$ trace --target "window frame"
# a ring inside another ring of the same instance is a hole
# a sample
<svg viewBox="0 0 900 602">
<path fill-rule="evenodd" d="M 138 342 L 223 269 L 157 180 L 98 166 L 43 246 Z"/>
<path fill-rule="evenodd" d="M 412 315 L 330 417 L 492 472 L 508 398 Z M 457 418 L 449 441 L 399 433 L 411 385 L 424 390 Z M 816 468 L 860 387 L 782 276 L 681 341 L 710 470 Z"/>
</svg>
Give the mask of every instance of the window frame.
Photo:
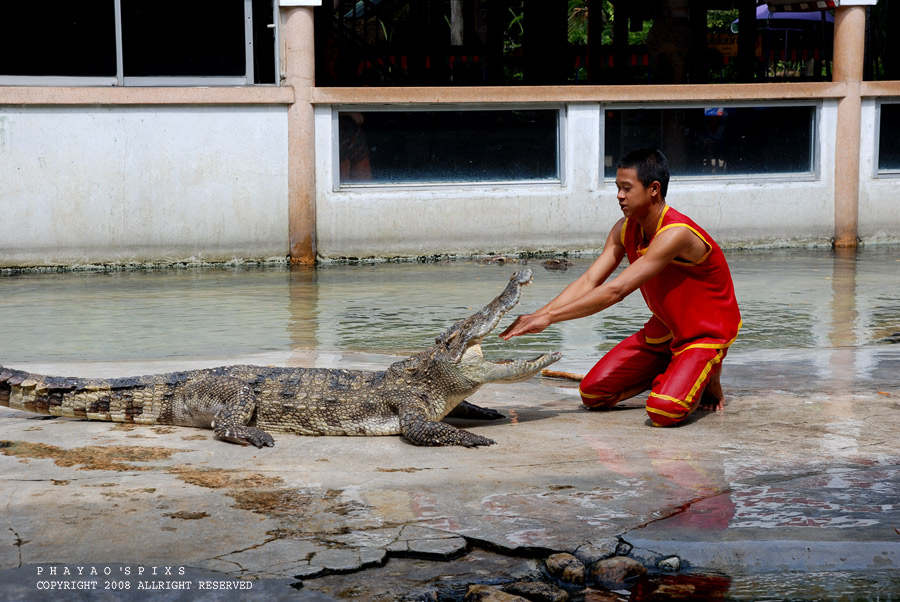
<svg viewBox="0 0 900 602">
<path fill-rule="evenodd" d="M 245 74 L 241 76 L 151 76 L 125 77 L 124 72 L 122 17 L 121 0 L 114 0 L 116 52 L 116 75 L 107 77 L 99 76 L 62 76 L 46 75 L 14 76 L 0 74 L 0 85 L 27 86 L 61 86 L 68 87 L 113 86 L 124 87 L 147 86 L 161 87 L 196 86 L 228 86 L 271 85 L 273 84 L 255 84 L 253 34 L 253 0 L 243 0 L 244 14 L 244 40 Z M 267 26 L 275 29 L 275 40 L 279 40 L 279 0 L 273 0 L 272 5 L 272 24 Z M 276 80 L 275 85 L 279 85 L 280 61 L 279 44 L 276 42 L 274 55 Z"/>
<path fill-rule="evenodd" d="M 330 118 L 331 128 L 331 150 L 332 192 L 342 192 L 368 190 L 386 191 L 391 190 L 407 190 L 415 188 L 475 188 L 517 186 L 549 186 L 558 188 L 566 186 L 566 138 L 567 104 L 563 102 L 534 104 L 496 104 L 492 103 L 454 104 L 404 104 L 382 105 L 357 104 L 349 105 L 332 105 Z M 556 177 L 549 179 L 529 179 L 507 180 L 396 182 L 386 183 L 341 183 L 340 178 L 340 144 L 339 117 L 341 112 L 444 112 L 479 111 L 525 111 L 527 110 L 556 111 Z"/>
<path fill-rule="evenodd" d="M 718 184 L 724 181 L 745 183 L 798 182 L 819 181 L 821 177 L 821 150 L 819 146 L 823 101 L 800 99 L 779 101 L 753 101 L 719 102 L 714 100 L 679 103 L 611 103 L 601 105 L 600 129 L 601 133 L 599 171 L 602 184 L 614 183 L 615 177 L 606 176 L 605 158 L 606 146 L 606 119 L 605 114 L 607 110 L 657 110 L 702 109 L 712 107 L 730 109 L 752 108 L 803 107 L 811 107 L 810 125 L 811 131 L 809 151 L 811 170 L 802 172 L 770 172 L 758 174 L 710 174 L 680 175 L 672 174 L 671 181 L 698 183 L 714 181 Z"/>
<path fill-rule="evenodd" d="M 874 174 L 874 178 L 879 179 L 895 179 L 900 177 L 900 167 L 884 169 L 880 169 L 881 145 L 882 111 L 883 105 L 895 105 L 900 107 L 900 103 L 894 99 L 878 99 L 876 103 L 875 122 L 875 133 L 873 142 L 874 152 L 873 162 Z"/>
</svg>

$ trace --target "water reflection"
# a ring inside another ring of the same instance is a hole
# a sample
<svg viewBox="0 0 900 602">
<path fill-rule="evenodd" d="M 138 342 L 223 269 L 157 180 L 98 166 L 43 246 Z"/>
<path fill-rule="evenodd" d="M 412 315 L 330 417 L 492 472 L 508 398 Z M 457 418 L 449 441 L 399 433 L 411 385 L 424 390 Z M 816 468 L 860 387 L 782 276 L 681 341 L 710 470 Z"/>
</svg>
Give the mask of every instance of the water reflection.
<svg viewBox="0 0 900 602">
<path fill-rule="evenodd" d="M 315 270 L 276 268 L 197 269 L 96 273 L 28 274 L 0 277 L 0 330 L 4 362 L 73 361 L 235 356 L 267 351 L 303 349 L 407 354 L 425 347 L 449 324 L 481 307 L 501 291 L 516 265 L 485 265 L 470 261 L 418 264 L 332 265 Z M 769 349 L 837 349 L 863 346 L 900 330 L 900 247 L 886 247 L 861 251 L 855 258 L 822 250 L 789 250 L 734 252 L 728 254 L 745 325 L 730 355 Z M 638 294 L 589 319 L 556 325 L 541 333 L 504 342 L 490 336 L 484 350 L 491 356 L 517 357 L 532 356 L 553 348 L 563 350 L 568 369 L 585 371 L 606 350 L 642 325 L 648 313 Z M 529 265 L 535 272 L 534 284 L 524 291 L 522 303 L 501 323 L 501 328 L 518 313 L 536 310 L 588 267 L 591 258 L 574 259 L 575 266 L 564 272 L 544 270 L 538 261 Z M 834 373 L 841 365 L 830 362 L 819 369 Z M 852 373 L 853 357 L 843 360 Z"/>
<path fill-rule="evenodd" d="M 596 595 L 588 593 L 583 602 L 657 602 L 681 600 L 696 602 L 752 602 L 769 601 L 816 602 L 825 600 L 834 601 L 865 601 L 878 602 L 896 599 L 896 592 L 900 590 L 900 576 L 893 572 L 780 572 L 757 575 L 739 575 L 735 576 L 692 574 L 673 575 L 657 574 L 647 576 L 635 583 L 630 592 L 601 592 Z"/>
</svg>

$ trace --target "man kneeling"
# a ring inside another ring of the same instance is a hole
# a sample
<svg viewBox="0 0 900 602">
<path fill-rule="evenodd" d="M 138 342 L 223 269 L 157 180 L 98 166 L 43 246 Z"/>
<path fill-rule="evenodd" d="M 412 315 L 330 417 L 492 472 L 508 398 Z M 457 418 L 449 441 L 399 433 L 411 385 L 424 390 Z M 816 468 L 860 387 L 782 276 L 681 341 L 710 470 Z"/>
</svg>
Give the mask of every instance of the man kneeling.
<svg viewBox="0 0 900 602">
<path fill-rule="evenodd" d="M 587 316 L 606 309 L 639 289 L 653 315 L 643 328 L 614 347 L 586 375 L 580 385 L 581 400 L 588 408 L 609 409 L 620 401 L 651 389 L 646 408 L 654 426 L 671 426 L 680 423 L 699 406 L 712 410 L 722 408 L 723 396 L 719 380 L 723 359 L 742 325 L 729 268 L 718 244 L 697 224 L 665 203 L 670 171 L 665 155 L 657 149 L 641 149 L 628 154 L 617 164 L 617 199 L 624 216 L 612 227 L 602 251 L 589 269 L 543 308 L 531 314 L 521 315 L 500 335 L 503 339 L 544 330 L 550 324 Z M 627 255 L 630 265 L 608 283 L 607 279 Z"/>
</svg>

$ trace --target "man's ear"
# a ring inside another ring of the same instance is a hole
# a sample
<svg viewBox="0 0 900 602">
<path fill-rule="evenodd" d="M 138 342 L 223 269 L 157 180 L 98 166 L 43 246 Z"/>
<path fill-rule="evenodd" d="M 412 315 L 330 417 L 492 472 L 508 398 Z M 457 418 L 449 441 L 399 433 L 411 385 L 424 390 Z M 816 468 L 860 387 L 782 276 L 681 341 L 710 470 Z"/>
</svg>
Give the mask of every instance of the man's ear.
<svg viewBox="0 0 900 602">
<path fill-rule="evenodd" d="M 650 189 L 651 195 L 655 194 L 657 195 L 661 195 L 661 185 L 659 181 L 653 181 L 650 186 Z"/>
</svg>

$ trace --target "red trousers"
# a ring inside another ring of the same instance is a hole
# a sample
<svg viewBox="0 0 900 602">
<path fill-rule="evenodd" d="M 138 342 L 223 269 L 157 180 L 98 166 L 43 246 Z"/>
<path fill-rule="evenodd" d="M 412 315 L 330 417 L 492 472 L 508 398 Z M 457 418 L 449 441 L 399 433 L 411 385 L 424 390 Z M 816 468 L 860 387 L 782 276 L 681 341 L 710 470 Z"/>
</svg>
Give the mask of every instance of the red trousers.
<svg viewBox="0 0 900 602">
<path fill-rule="evenodd" d="M 584 404 L 590 408 L 607 409 L 628 398 L 650 389 L 650 393 L 646 403 L 646 409 L 651 420 L 655 426 L 672 426 L 682 421 L 695 410 L 711 376 L 721 371 L 721 363 L 728 349 L 716 345 L 691 347 L 677 353 L 672 352 L 668 343 L 652 344 L 646 342 L 642 330 L 622 341 L 605 355 L 588 373 L 581 382 L 579 389 Z"/>
</svg>

